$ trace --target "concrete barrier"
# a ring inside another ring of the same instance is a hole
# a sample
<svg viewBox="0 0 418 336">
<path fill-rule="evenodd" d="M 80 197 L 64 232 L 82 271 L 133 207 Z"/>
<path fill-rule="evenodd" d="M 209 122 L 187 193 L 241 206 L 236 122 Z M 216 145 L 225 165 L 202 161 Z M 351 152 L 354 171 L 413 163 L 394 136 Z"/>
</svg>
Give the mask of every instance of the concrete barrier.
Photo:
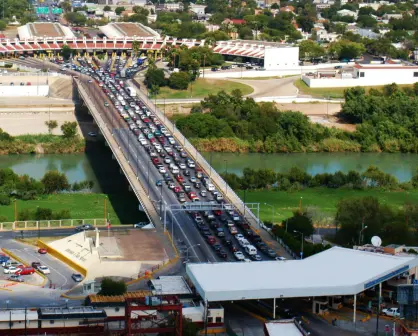
<svg viewBox="0 0 418 336">
<path fill-rule="evenodd" d="M 37 245 L 39 248 L 43 248 L 47 249 L 48 253 L 59 260 L 83 275 L 84 279 L 87 275 L 87 270 L 83 267 L 62 254 L 62 253 L 51 247 L 42 241 L 38 239 Z"/>
</svg>

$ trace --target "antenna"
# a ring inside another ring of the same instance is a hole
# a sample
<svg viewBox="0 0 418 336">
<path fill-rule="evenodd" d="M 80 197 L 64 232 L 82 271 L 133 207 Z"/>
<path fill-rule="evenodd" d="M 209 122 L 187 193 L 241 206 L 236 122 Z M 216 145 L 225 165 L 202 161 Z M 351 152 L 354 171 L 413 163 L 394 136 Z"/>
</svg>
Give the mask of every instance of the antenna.
<svg viewBox="0 0 418 336">
<path fill-rule="evenodd" d="M 372 245 L 376 247 L 380 247 L 382 243 L 382 241 L 380 237 L 378 236 L 373 236 L 371 239 L 371 241 Z"/>
</svg>

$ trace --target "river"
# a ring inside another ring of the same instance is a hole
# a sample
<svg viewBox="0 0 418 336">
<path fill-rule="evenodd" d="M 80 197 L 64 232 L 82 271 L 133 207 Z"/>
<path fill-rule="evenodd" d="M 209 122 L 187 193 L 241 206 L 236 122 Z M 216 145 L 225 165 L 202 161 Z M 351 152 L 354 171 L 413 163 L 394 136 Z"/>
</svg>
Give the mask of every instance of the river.
<svg viewBox="0 0 418 336">
<path fill-rule="evenodd" d="M 414 154 L 362 153 L 308 153 L 286 154 L 267 154 L 249 153 L 245 154 L 223 153 L 203 153 L 208 161 L 212 160 L 213 167 L 219 172 L 226 171 L 241 174 L 244 167 L 259 168 L 271 168 L 278 172 L 286 172 L 295 165 L 313 175 L 324 172 L 333 173 L 339 170 L 346 172 L 353 170 L 361 172 L 366 170 L 368 166 L 373 165 L 394 176 L 401 182 L 410 180 L 418 165 L 418 155 Z M 119 171 L 116 161 L 111 160 L 108 150 L 99 147 L 89 153 L 77 154 L 37 155 L 20 155 L 0 156 L 0 168 L 10 168 L 19 174 L 26 174 L 39 180 L 47 170 L 57 170 L 66 174 L 70 183 L 77 181 L 88 180 L 94 181 L 94 192 L 114 192 L 128 184 L 120 182 L 123 178 Z"/>
<path fill-rule="evenodd" d="M 254 169 L 267 168 L 273 169 L 277 172 L 288 172 L 292 166 L 296 166 L 312 175 L 320 173 L 333 173 L 337 171 L 347 172 L 353 170 L 360 172 L 364 171 L 371 165 L 376 166 L 385 172 L 394 176 L 401 182 L 409 181 L 418 167 L 418 154 L 386 153 L 304 153 L 282 154 L 270 154 L 248 153 L 243 154 L 229 153 L 203 153 L 208 162 L 212 162 L 213 167 L 220 173 L 227 171 L 241 175 L 244 168 L 249 167 Z"/>
</svg>

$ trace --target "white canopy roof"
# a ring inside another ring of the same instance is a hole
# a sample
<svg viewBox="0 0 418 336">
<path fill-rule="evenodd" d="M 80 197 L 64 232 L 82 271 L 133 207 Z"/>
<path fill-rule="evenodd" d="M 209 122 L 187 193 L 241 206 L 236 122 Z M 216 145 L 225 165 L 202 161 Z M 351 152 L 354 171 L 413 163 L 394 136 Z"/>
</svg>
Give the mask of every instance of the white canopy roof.
<svg viewBox="0 0 418 336">
<path fill-rule="evenodd" d="M 410 256 L 395 256 L 362 251 L 338 247 L 334 247 L 303 260 L 269 261 L 259 262 L 236 262 L 188 264 L 186 270 L 189 277 L 204 300 L 211 301 L 225 301 L 255 299 L 347 295 L 353 295 L 402 273 L 418 265 L 418 258 Z"/>
</svg>

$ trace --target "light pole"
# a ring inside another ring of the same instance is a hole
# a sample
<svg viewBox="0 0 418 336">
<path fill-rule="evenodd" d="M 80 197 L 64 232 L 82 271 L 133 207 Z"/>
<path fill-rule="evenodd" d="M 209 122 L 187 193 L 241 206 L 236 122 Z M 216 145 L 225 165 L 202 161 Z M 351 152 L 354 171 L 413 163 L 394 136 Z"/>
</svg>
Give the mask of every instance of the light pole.
<svg viewBox="0 0 418 336">
<path fill-rule="evenodd" d="M 364 220 L 362 223 L 362 229 L 360 230 L 359 237 L 359 245 L 361 246 L 363 242 L 363 231 L 367 229 L 368 227 L 369 226 L 364 226 Z"/>
<path fill-rule="evenodd" d="M 228 172 L 227 169 L 228 160 L 224 160 L 225 163 L 225 178 Z M 226 178 L 225 179 L 225 195 L 227 195 L 227 187 L 228 187 L 227 183 Z"/>
<path fill-rule="evenodd" d="M 304 197 L 300 197 L 299 204 L 299 210 L 301 213 L 302 209 L 302 198 Z"/>
<path fill-rule="evenodd" d="M 303 259 L 303 252 L 304 240 L 304 236 L 302 232 L 295 230 L 294 231 L 294 232 L 300 234 L 302 239 L 301 244 L 301 248 L 300 259 Z"/>
<path fill-rule="evenodd" d="M 274 206 L 267 203 L 265 203 L 263 204 L 271 208 L 272 208 L 272 223 L 274 226 L 275 214 L 275 210 Z"/>
<path fill-rule="evenodd" d="M 186 247 L 186 257 L 184 263 L 187 263 L 189 260 L 189 249 L 194 248 L 192 247 L 200 246 L 200 244 L 196 244 L 191 246 L 190 245 L 187 249 Z"/>
</svg>

